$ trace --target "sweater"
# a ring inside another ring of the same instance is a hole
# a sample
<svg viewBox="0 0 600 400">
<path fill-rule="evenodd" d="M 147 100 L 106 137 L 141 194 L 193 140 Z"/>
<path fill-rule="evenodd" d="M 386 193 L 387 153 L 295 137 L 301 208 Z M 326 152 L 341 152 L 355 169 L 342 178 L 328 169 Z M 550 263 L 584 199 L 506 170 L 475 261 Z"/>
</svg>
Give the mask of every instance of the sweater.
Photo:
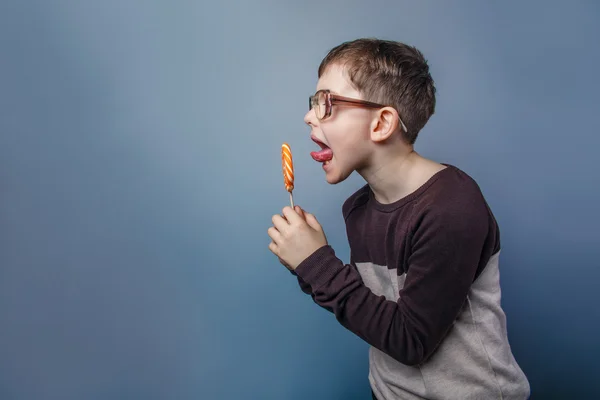
<svg viewBox="0 0 600 400">
<path fill-rule="evenodd" d="M 302 262 L 294 272 L 303 291 L 311 295 L 315 303 L 334 314 L 339 323 L 369 344 L 369 379 L 372 390 L 379 400 L 406 399 L 527 399 L 530 393 L 529 382 L 512 354 L 507 336 L 506 316 L 502 308 L 499 278 L 500 235 L 498 225 L 477 183 L 464 172 L 451 165 L 447 165 L 413 193 L 393 203 L 385 204 L 378 202 L 367 184 L 346 199 L 342 207 L 350 249 L 350 262 L 346 264 L 339 259 L 330 245 L 322 246 Z"/>
</svg>

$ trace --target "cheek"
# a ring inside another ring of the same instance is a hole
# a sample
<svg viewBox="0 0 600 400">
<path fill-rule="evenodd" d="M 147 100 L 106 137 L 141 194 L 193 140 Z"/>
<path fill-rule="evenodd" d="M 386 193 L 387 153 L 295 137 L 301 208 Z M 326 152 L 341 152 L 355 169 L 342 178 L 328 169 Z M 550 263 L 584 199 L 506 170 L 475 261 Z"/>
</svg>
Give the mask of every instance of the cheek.
<svg viewBox="0 0 600 400">
<path fill-rule="evenodd" d="M 361 124 L 362 121 L 358 122 L 354 124 L 347 123 L 339 132 L 340 136 L 336 136 L 340 148 L 343 148 L 345 151 L 352 150 L 352 153 L 361 153 L 367 144 L 369 138 L 368 131 Z"/>
<path fill-rule="evenodd" d="M 369 138 L 369 127 L 364 119 L 356 118 L 346 118 L 333 121 L 327 125 L 322 127 L 322 131 L 332 150 L 335 147 L 344 147 L 360 143 Z"/>
</svg>

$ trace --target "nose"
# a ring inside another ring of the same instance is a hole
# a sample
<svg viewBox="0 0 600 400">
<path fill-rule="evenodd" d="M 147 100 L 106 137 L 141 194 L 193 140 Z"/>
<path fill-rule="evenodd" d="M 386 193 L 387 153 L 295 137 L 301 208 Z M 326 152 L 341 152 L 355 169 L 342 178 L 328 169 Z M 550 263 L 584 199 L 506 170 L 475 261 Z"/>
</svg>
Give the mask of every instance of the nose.
<svg viewBox="0 0 600 400">
<path fill-rule="evenodd" d="M 318 119 L 316 117 L 315 113 L 313 109 L 311 109 L 305 114 L 304 118 L 304 122 L 311 127 L 315 127 L 318 123 Z"/>
</svg>

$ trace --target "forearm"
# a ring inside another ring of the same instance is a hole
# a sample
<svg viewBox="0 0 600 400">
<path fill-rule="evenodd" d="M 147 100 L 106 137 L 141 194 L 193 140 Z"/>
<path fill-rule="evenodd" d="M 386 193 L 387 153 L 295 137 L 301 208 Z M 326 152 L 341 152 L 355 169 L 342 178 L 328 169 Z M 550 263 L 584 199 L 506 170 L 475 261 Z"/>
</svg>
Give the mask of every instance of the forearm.
<svg viewBox="0 0 600 400">
<path fill-rule="evenodd" d="M 425 329 L 411 313 L 407 306 L 400 300 L 396 302 L 386 300 L 384 296 L 377 296 L 364 284 L 357 270 L 350 265 L 346 265 L 336 257 L 332 248 L 324 245 L 296 268 L 296 275 L 312 287 L 314 301 L 322 307 L 334 313 L 341 324 L 371 345 L 379 349 L 404 364 L 415 365 L 423 361 L 428 354 Z"/>
<path fill-rule="evenodd" d="M 292 270 L 291 273 L 297 278 L 298 282 L 299 285 L 302 291 L 307 294 L 312 295 L 312 290 L 311 286 L 307 283 L 299 276 Z"/>
</svg>

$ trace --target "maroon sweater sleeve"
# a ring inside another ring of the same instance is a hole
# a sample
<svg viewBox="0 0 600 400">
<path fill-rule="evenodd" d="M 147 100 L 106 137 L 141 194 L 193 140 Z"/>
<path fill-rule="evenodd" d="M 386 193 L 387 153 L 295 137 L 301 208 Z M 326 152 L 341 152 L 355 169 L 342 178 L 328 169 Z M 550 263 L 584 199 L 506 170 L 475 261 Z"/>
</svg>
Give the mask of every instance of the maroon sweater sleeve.
<svg viewBox="0 0 600 400">
<path fill-rule="evenodd" d="M 430 356 L 451 326 L 462 306 L 481 260 L 482 249 L 488 232 L 488 216 L 484 206 L 467 206 L 458 202 L 445 205 L 443 210 L 432 209 L 419 215 L 413 225 L 414 229 L 410 238 L 411 250 L 404 287 L 400 291 L 400 298 L 395 302 L 374 294 L 362 281 L 360 274 L 353 265 L 343 263 L 336 255 L 332 247 L 328 245 L 321 247 L 301 263 L 294 272 L 312 287 L 314 301 L 322 307 L 333 312 L 340 323 L 368 343 L 404 364 L 417 365 Z"/>
<path fill-rule="evenodd" d="M 295 271 L 291 271 L 292 275 L 296 276 L 298 281 L 298 283 L 302 291 L 307 294 L 312 294 L 312 289 L 309 284 L 305 282 L 302 278 L 295 273 Z"/>
</svg>

